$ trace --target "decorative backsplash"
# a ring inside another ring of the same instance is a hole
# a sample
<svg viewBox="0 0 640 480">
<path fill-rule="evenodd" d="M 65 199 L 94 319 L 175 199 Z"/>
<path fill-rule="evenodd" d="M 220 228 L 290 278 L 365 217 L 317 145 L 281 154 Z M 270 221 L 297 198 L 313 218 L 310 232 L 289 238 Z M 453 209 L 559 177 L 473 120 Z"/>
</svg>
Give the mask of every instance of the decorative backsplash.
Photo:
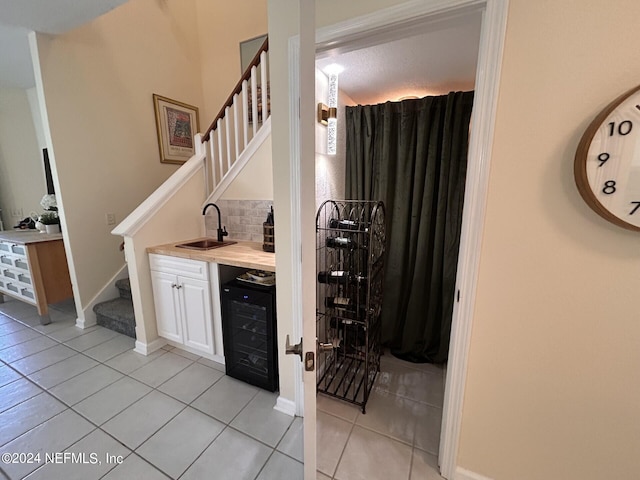
<svg viewBox="0 0 640 480">
<path fill-rule="evenodd" d="M 229 234 L 224 240 L 240 240 L 258 242 L 263 243 L 263 224 L 266 220 L 271 207 L 273 204 L 273 200 L 223 200 L 221 199 L 215 202 L 220 209 L 221 213 L 222 225 L 226 227 Z M 217 213 L 214 207 L 207 210 L 205 221 L 205 228 L 207 236 L 215 237 L 217 233 Z"/>
</svg>

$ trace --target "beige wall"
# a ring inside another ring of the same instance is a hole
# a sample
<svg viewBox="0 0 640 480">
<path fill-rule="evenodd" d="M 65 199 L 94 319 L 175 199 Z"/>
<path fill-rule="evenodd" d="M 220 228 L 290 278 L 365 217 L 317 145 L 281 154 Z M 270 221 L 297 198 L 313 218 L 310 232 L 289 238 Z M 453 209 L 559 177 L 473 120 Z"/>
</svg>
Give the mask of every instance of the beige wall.
<svg viewBox="0 0 640 480">
<path fill-rule="evenodd" d="M 574 184 L 572 168 L 576 145 L 592 117 L 616 96 L 640 82 L 640 64 L 635 60 L 640 39 L 636 23 L 640 15 L 640 4 L 631 0 L 615 2 L 572 0 L 511 0 L 492 158 L 488 200 L 458 462 L 461 467 L 497 480 L 636 478 L 640 469 L 639 367 L 640 359 L 637 287 L 640 283 L 638 235 L 607 224 L 582 202 Z M 274 183 L 276 209 L 288 201 L 288 145 L 287 38 L 294 33 L 297 13 L 291 0 L 269 0 L 272 67 Z M 339 2 L 318 2 L 318 25 L 322 26 L 399 2 Z M 286 285 L 290 279 L 279 273 L 279 296 L 289 324 Z M 290 226 L 281 215 L 275 228 L 288 234 Z M 278 268 L 289 269 L 288 258 L 278 257 Z"/>
<path fill-rule="evenodd" d="M 42 152 L 39 144 L 27 90 L 14 88 L 1 88 L 0 93 L 0 206 L 5 229 L 9 229 L 32 212 L 40 213 L 43 209 L 40 205 L 41 197 L 47 193 Z M 21 215 L 11 216 L 12 210 L 22 211 Z"/>
<path fill-rule="evenodd" d="M 178 241 L 201 237 L 204 233 L 204 220 L 199 208 L 205 199 L 204 184 L 204 169 L 201 168 L 176 191 L 174 195 L 140 230 L 136 232 L 134 237 L 126 242 L 126 251 L 132 288 L 139 288 L 138 294 L 134 296 L 134 308 L 136 319 L 136 335 L 138 343 L 152 348 L 158 346 L 151 343 L 158 339 L 157 329 L 149 259 L 146 249 L 151 246 Z"/>
<path fill-rule="evenodd" d="M 269 135 L 241 171 L 238 175 L 220 197 L 221 199 L 230 200 L 273 200 L 273 182 L 271 152 L 272 147 L 271 136 Z"/>
<path fill-rule="evenodd" d="M 37 35 L 44 94 L 57 180 L 64 210 L 64 220 L 76 295 L 83 309 L 123 264 L 124 258 L 118 247 L 122 239 L 109 234 L 113 227 L 105 224 L 105 213 L 114 213 L 118 223 L 175 170 L 176 166 L 159 163 L 152 94 L 156 93 L 194 105 L 203 105 L 197 34 L 195 30 L 195 0 L 133 0 L 85 26 L 56 37 Z"/>
<path fill-rule="evenodd" d="M 204 132 L 216 116 L 241 76 L 240 51 L 239 43 L 267 33 L 267 0 L 196 0 L 198 14 L 197 23 L 202 61 L 202 83 L 204 87 L 204 100 L 201 116 Z"/>
<path fill-rule="evenodd" d="M 580 136 L 597 112 L 621 93 L 640 83 L 640 65 L 637 61 L 639 2 L 622 0 L 614 4 L 593 0 L 536 1 L 511 0 L 506 39 L 474 326 L 471 345 L 459 464 L 497 480 L 637 478 L 640 470 L 640 353 L 637 291 L 640 279 L 639 235 L 610 225 L 591 211 L 581 199 L 573 182 L 573 158 Z"/>
</svg>

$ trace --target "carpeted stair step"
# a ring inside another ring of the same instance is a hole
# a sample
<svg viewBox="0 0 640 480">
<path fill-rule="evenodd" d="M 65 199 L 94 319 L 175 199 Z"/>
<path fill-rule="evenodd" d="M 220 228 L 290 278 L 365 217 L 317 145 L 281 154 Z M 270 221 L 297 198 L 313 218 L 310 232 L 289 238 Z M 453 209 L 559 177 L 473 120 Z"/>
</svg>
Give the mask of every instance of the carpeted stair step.
<svg viewBox="0 0 640 480">
<path fill-rule="evenodd" d="M 93 309 L 97 317 L 97 324 L 109 329 L 113 330 L 136 339 L 135 328 L 135 321 L 133 305 L 131 299 L 121 298 L 118 298 L 97 304 Z"/>
<path fill-rule="evenodd" d="M 120 297 L 123 298 L 131 300 L 132 299 L 130 282 L 129 278 L 125 278 L 120 280 L 116 281 L 115 285 L 118 289 L 120 293 Z"/>
</svg>

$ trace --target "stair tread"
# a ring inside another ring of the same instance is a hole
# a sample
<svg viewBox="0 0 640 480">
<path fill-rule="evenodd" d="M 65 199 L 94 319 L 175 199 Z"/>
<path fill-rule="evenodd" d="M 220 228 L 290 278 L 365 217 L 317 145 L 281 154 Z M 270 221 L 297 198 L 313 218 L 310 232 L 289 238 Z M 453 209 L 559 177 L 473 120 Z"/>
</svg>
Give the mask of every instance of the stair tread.
<svg viewBox="0 0 640 480">
<path fill-rule="evenodd" d="M 100 315 L 134 321 L 134 313 L 133 304 L 131 300 L 120 297 L 94 305 L 93 309 L 95 313 Z"/>
<path fill-rule="evenodd" d="M 130 280 L 129 278 L 125 278 L 116 281 L 115 286 L 120 289 L 124 290 L 131 291 Z"/>
</svg>

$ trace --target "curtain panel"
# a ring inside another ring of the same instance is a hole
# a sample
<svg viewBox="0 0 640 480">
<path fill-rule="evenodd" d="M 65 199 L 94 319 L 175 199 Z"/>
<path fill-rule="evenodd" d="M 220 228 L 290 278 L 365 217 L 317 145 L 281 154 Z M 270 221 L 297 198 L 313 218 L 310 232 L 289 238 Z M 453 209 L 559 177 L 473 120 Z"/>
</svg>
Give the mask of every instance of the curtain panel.
<svg viewBox="0 0 640 480">
<path fill-rule="evenodd" d="M 387 219 L 387 256 L 382 317 L 382 341 L 398 356 L 412 361 L 441 363 L 447 361 L 454 297 L 466 172 L 469 129 L 474 92 L 453 92 L 447 95 L 364 106 L 346 107 L 346 195 L 348 199 L 367 200 L 381 200 L 385 203 Z"/>
</svg>

